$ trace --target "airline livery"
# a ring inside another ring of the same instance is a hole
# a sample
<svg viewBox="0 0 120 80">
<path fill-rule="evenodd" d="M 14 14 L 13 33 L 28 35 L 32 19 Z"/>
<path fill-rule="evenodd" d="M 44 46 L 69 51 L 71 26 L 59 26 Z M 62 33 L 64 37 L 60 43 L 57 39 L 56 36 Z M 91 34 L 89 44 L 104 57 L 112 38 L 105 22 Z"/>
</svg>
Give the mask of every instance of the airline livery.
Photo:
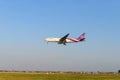
<svg viewBox="0 0 120 80">
<path fill-rule="evenodd" d="M 78 38 L 66 38 L 70 35 L 68 34 L 67 33 L 64 37 L 60 38 L 46 38 L 45 41 L 48 42 L 57 42 L 58 44 L 62 44 L 66 45 L 66 43 L 72 43 L 77 42 L 81 42 L 85 40 L 85 33 L 81 34 Z"/>
</svg>

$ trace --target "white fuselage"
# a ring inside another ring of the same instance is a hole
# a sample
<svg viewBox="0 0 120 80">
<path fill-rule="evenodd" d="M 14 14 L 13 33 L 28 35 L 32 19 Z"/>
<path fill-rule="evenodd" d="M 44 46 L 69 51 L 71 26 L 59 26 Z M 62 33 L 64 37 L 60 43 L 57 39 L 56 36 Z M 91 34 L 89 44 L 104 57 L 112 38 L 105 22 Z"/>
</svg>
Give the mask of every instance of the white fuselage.
<svg viewBox="0 0 120 80">
<path fill-rule="evenodd" d="M 85 33 L 81 34 L 78 38 L 68 38 L 69 34 L 67 34 L 64 36 L 60 38 L 46 38 L 45 41 L 48 42 L 57 42 L 59 44 L 67 45 L 65 44 L 67 43 L 80 42 L 85 40 L 84 35 L 85 37 Z"/>
<path fill-rule="evenodd" d="M 60 40 L 60 38 L 46 38 L 46 40 L 45 38 L 46 42 L 59 42 Z M 66 39 L 66 43 L 71 43 L 74 42 L 68 39 Z"/>
</svg>

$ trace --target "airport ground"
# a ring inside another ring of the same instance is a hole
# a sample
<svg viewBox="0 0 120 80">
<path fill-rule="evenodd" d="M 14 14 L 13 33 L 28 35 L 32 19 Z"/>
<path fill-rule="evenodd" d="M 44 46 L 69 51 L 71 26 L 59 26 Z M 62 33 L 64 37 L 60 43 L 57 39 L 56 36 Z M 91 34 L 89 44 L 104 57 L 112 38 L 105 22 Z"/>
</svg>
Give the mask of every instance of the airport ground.
<svg viewBox="0 0 120 80">
<path fill-rule="evenodd" d="M 55 73 L 47 72 L 0 72 L 0 80 L 120 80 L 120 74 L 116 73 L 96 73 L 98 74 L 90 73 L 73 73 L 69 72 L 68 74 L 68 72 L 66 73 L 62 72 L 64 73 L 60 72 L 61 73 L 53 72 Z"/>
</svg>

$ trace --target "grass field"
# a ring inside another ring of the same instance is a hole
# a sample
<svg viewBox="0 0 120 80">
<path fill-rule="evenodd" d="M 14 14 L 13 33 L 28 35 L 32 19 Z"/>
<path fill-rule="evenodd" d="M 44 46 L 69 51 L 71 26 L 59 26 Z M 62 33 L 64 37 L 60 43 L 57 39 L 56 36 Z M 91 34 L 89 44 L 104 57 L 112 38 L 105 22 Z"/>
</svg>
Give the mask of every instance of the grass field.
<svg viewBox="0 0 120 80">
<path fill-rule="evenodd" d="M 59 74 L 55 73 L 57 74 L 47 74 L 33 73 L 0 73 L 0 80 L 120 80 L 120 75 L 116 74 L 66 74 L 68 73 Z"/>
</svg>

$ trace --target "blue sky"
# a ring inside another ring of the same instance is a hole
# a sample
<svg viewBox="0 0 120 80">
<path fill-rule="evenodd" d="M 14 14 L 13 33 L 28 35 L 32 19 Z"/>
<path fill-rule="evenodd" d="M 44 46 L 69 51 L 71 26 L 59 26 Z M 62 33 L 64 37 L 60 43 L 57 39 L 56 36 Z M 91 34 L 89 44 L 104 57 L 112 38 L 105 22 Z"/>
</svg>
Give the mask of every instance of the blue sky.
<svg viewBox="0 0 120 80">
<path fill-rule="evenodd" d="M 119 38 L 120 32 L 120 9 L 119 11 L 120 5 L 120 1 L 118 0 L 82 0 L 26 0 L 0 0 L 0 56 L 0 69 L 11 70 L 40 70 L 61 71 L 116 71 L 120 69 L 120 63 L 119 65 L 120 57 L 119 59 L 120 53 L 120 41 L 120 36 Z M 67 46 L 59 45 L 55 43 L 50 43 L 48 44 L 43 40 L 47 37 L 61 37 L 68 33 L 70 33 L 69 37 L 77 37 L 84 32 L 86 33 L 86 41 L 81 43 L 79 43 L 67 44 Z"/>
</svg>

